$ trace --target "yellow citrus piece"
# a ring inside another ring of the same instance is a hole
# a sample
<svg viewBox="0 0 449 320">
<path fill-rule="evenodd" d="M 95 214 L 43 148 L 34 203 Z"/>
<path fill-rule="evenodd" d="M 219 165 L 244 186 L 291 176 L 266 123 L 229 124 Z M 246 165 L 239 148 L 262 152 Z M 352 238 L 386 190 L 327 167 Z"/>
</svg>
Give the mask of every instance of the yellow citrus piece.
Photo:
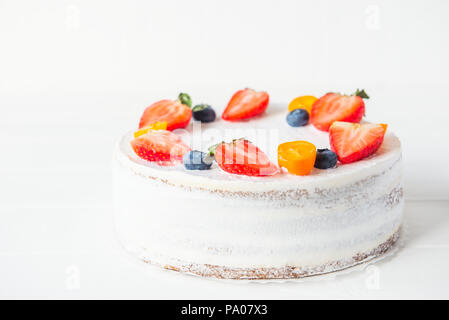
<svg viewBox="0 0 449 320">
<path fill-rule="evenodd" d="M 140 129 L 134 132 L 134 137 L 136 138 L 147 133 L 150 130 L 166 130 L 167 128 L 167 122 L 163 121 L 165 122 L 156 122 L 150 125 Z"/>
<path fill-rule="evenodd" d="M 311 114 L 311 110 L 313 105 L 316 100 L 318 100 L 316 97 L 308 95 L 304 96 L 301 96 L 294 99 L 290 102 L 288 106 L 289 112 L 290 112 L 296 109 L 304 109 L 308 111 L 309 115 Z"/>
</svg>

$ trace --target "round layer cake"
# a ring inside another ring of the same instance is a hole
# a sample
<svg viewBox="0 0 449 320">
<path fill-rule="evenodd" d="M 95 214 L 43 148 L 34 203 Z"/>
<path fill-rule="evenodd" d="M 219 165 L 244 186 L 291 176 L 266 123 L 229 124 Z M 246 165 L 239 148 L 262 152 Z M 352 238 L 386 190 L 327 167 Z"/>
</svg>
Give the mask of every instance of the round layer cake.
<svg viewBox="0 0 449 320">
<path fill-rule="evenodd" d="M 338 164 L 336 168 L 324 170 L 314 168 L 308 176 L 297 176 L 282 172 L 273 176 L 251 177 L 225 173 L 215 163 L 209 171 L 187 171 L 182 165 L 162 166 L 139 158 L 129 146 L 133 136 L 131 132 L 120 138 L 114 157 L 115 215 L 117 232 L 125 248 L 146 262 L 168 269 L 209 277 L 232 279 L 284 279 L 299 278 L 341 270 L 375 258 L 387 252 L 398 239 L 403 209 L 403 192 L 401 182 L 401 146 L 397 137 L 388 132 L 380 149 L 371 157 L 349 164 Z M 220 141 L 244 137 L 253 142 L 276 163 L 276 147 L 283 142 L 297 140 L 311 141 L 317 148 L 329 148 L 329 134 L 310 125 L 298 128 L 289 127 L 285 121 L 285 106 L 270 105 L 265 114 L 246 122 L 228 122 L 221 119 L 207 125 L 194 122 L 180 133 L 193 149 L 204 150 L 209 146 Z"/>
</svg>

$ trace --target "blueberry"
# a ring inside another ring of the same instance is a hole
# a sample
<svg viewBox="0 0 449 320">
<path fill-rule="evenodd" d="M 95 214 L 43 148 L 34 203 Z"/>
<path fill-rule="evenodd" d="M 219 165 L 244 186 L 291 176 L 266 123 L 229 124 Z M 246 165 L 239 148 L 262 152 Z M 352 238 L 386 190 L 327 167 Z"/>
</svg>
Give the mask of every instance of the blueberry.
<svg viewBox="0 0 449 320">
<path fill-rule="evenodd" d="M 290 126 L 294 127 L 298 127 L 307 125 L 309 121 L 309 115 L 306 109 L 296 109 L 292 111 L 287 115 L 287 122 Z"/>
<path fill-rule="evenodd" d="M 196 105 L 192 110 L 194 119 L 200 121 L 204 123 L 212 122 L 214 121 L 216 117 L 216 113 L 215 112 L 210 105 L 204 104 L 199 104 L 201 105 Z"/>
<path fill-rule="evenodd" d="M 213 162 L 212 158 L 207 155 L 209 154 L 199 151 L 190 151 L 184 155 L 183 160 L 184 165 L 187 170 L 206 170 L 210 169 Z"/>
<path fill-rule="evenodd" d="M 328 149 L 317 149 L 316 159 L 314 164 L 315 168 L 323 169 L 334 168 L 337 162 L 337 157 L 336 153 Z"/>
</svg>

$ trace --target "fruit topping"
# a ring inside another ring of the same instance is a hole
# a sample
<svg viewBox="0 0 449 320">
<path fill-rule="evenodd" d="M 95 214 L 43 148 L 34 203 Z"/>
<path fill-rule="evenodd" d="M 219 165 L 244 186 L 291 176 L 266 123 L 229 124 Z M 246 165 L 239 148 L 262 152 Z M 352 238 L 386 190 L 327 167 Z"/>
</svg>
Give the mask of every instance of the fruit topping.
<svg viewBox="0 0 449 320">
<path fill-rule="evenodd" d="M 365 112 L 365 105 L 363 99 L 368 97 L 364 90 L 360 91 L 358 89 L 354 95 L 342 95 L 338 93 L 328 93 L 320 98 L 313 104 L 311 112 L 311 122 L 318 130 L 327 131 L 334 121 L 341 121 L 357 123 L 360 122 Z"/>
<path fill-rule="evenodd" d="M 298 127 L 307 125 L 309 121 L 309 113 L 304 109 L 295 109 L 288 114 L 286 119 L 288 124 L 293 127 Z"/>
<path fill-rule="evenodd" d="M 139 128 L 143 128 L 148 126 L 156 122 L 167 122 L 167 130 L 171 131 L 180 128 L 185 128 L 189 123 L 192 116 L 192 111 L 188 105 L 186 104 L 190 98 L 185 94 L 180 94 L 180 100 L 162 100 L 154 103 L 145 109 L 143 114 L 140 119 Z M 186 95 L 188 98 L 187 100 Z"/>
<path fill-rule="evenodd" d="M 267 156 L 257 147 L 247 140 L 243 139 L 238 139 L 228 143 L 221 143 L 217 145 L 214 151 L 216 161 L 222 170 L 234 174 L 252 176 L 266 176 L 273 175 L 279 172 L 279 168 L 271 162 Z"/>
<path fill-rule="evenodd" d="M 194 119 L 203 123 L 213 122 L 214 121 L 216 117 L 216 113 L 215 112 L 210 105 L 204 104 L 199 104 L 201 105 L 196 105 L 192 110 Z"/>
<path fill-rule="evenodd" d="M 206 153 L 199 151 L 189 151 L 184 155 L 183 160 L 184 165 L 187 170 L 206 170 L 210 169 L 213 162 L 213 157 L 211 157 Z"/>
<path fill-rule="evenodd" d="M 150 130 L 146 133 L 136 138 L 131 141 L 131 145 L 134 151 L 139 157 L 148 161 L 158 162 L 162 165 L 170 165 L 180 161 L 182 158 L 190 149 L 181 139 L 178 135 L 166 130 Z"/>
<path fill-rule="evenodd" d="M 316 155 L 316 147 L 312 143 L 305 141 L 295 141 L 283 143 L 278 146 L 278 163 L 279 167 L 285 167 L 289 173 L 296 175 L 300 175 L 304 176 L 310 173 L 314 166 Z"/>
<path fill-rule="evenodd" d="M 297 109 L 306 109 L 310 116 L 312 106 L 317 99 L 316 97 L 308 95 L 305 96 L 301 96 L 296 98 L 292 100 L 288 106 L 288 108 L 289 112 L 290 112 Z"/>
<path fill-rule="evenodd" d="M 369 123 L 363 124 L 344 122 L 334 122 L 330 128 L 329 133 L 331 149 L 337 154 L 338 160 L 342 163 L 351 163 L 367 157 L 376 152 L 382 144 L 387 127 L 387 124 L 375 124 Z"/>
<path fill-rule="evenodd" d="M 326 169 L 335 167 L 337 163 L 338 158 L 336 153 L 328 149 L 318 149 L 317 152 L 314 167 L 320 169 Z"/>
<path fill-rule="evenodd" d="M 134 132 L 134 137 L 136 138 L 142 135 L 147 133 L 150 129 L 153 130 L 166 130 L 167 128 L 167 122 L 163 121 L 165 122 L 156 122 L 148 126 L 138 130 Z"/>
<path fill-rule="evenodd" d="M 267 92 L 258 92 L 252 89 L 247 88 L 242 90 L 237 91 L 232 97 L 222 115 L 223 120 L 235 121 L 247 119 L 261 114 L 265 111 L 268 105 L 269 101 L 269 96 Z"/>
</svg>

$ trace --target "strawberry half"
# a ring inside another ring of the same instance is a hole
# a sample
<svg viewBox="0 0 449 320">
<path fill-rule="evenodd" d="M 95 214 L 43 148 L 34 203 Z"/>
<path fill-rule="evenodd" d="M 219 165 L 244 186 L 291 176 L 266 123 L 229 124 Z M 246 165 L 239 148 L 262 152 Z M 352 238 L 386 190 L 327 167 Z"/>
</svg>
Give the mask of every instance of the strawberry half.
<svg viewBox="0 0 449 320">
<path fill-rule="evenodd" d="M 140 120 L 139 129 L 150 125 L 156 122 L 167 122 L 167 130 L 171 131 L 178 128 L 185 128 L 189 123 L 192 116 L 192 111 L 187 105 L 183 104 L 178 100 L 175 101 L 171 100 L 163 100 L 156 102 L 146 108 Z"/>
<path fill-rule="evenodd" d="M 147 133 L 140 136 L 131 141 L 131 145 L 135 153 L 141 158 L 148 161 L 157 162 L 162 165 L 172 165 L 181 160 L 185 153 L 191 150 L 181 139 L 178 135 L 166 130 L 154 130 L 150 129 Z"/>
<path fill-rule="evenodd" d="M 361 91 L 358 90 L 354 95 L 342 95 L 338 93 L 328 93 L 314 102 L 311 112 L 310 121 L 318 130 L 327 131 L 334 121 L 340 121 L 357 123 L 360 122 L 365 112 L 365 104 L 362 98 L 369 98 L 363 90 Z"/>
<path fill-rule="evenodd" d="M 252 144 L 247 140 L 243 139 L 233 140 L 231 143 L 222 143 L 218 145 L 215 150 L 215 159 L 220 168 L 227 172 L 235 174 L 251 176 L 266 176 L 273 175 L 279 172 L 279 168 L 271 162 L 267 156 L 257 147 Z"/>
<path fill-rule="evenodd" d="M 269 96 L 267 92 L 258 92 L 251 89 L 247 88 L 242 90 L 237 91 L 232 97 L 222 115 L 223 120 L 235 121 L 247 119 L 258 115 L 263 113 L 266 109 L 268 105 L 269 101 Z"/>
<path fill-rule="evenodd" d="M 377 151 L 383 142 L 385 133 L 387 129 L 387 124 L 373 124 L 369 123 L 363 124 L 336 121 L 332 124 L 329 131 L 330 143 L 331 149 L 338 155 L 338 160 L 342 163 L 351 163 L 360 160 L 369 156 Z"/>
</svg>

